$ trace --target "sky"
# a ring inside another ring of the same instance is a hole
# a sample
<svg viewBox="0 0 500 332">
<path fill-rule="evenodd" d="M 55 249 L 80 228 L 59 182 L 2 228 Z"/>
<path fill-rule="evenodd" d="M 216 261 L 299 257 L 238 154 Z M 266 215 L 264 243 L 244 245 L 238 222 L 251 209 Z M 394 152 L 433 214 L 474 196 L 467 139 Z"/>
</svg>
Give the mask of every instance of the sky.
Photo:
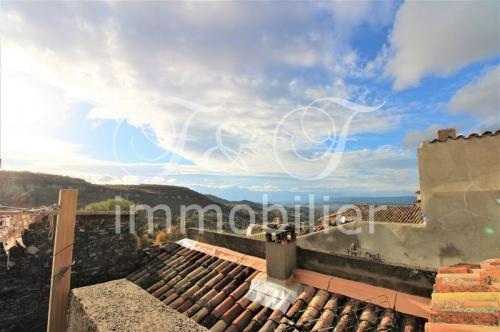
<svg viewBox="0 0 500 332">
<path fill-rule="evenodd" d="M 342 197 L 413 195 L 418 188 L 416 150 L 422 141 L 434 138 L 439 128 L 455 127 L 462 134 L 500 129 L 500 5 L 498 1 L 427 2 L 278 2 L 175 2 L 90 1 L 45 2 L 1 1 L 0 6 L 1 62 L 1 169 L 50 173 L 79 177 L 93 183 L 128 184 L 152 183 L 183 186 L 229 199 L 258 199 L 264 193 L 279 201 L 310 193 Z"/>
</svg>

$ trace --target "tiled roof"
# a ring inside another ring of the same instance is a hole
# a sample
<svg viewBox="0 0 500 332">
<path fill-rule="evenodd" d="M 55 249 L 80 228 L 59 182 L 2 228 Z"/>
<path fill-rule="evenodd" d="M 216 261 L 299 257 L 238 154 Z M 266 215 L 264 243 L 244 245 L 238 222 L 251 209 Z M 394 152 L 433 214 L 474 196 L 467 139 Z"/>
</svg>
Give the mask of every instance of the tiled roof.
<svg viewBox="0 0 500 332">
<path fill-rule="evenodd" d="M 460 264 L 450 267 L 439 268 L 432 296 L 430 320 L 426 325 L 426 332 L 451 331 L 500 331 L 500 258 L 483 261 L 480 265 Z"/>
<path fill-rule="evenodd" d="M 190 317 L 201 325 L 213 331 L 342 331 L 422 331 L 424 320 L 413 316 L 399 313 L 382 304 L 379 299 L 371 303 L 354 299 L 311 286 L 304 285 L 303 291 L 285 313 L 263 306 L 258 302 L 252 302 L 246 296 L 252 280 L 262 273 L 243 263 L 244 255 L 239 263 L 175 244 L 170 244 L 149 255 L 143 267 L 130 275 L 128 279 L 140 286 L 172 308 Z"/>
<path fill-rule="evenodd" d="M 413 204 L 409 205 L 387 205 L 385 209 L 375 210 L 374 218 L 374 222 L 382 222 L 404 224 L 423 224 L 425 221 L 421 208 L 418 204 Z M 314 226 L 313 232 L 324 230 L 326 228 L 337 225 L 342 217 L 345 217 L 345 223 L 358 220 L 357 210 L 353 208 L 349 208 L 342 211 L 329 215 L 326 219 L 324 218 L 319 219 L 319 223 Z M 361 221 L 369 221 L 370 206 L 365 204 L 354 205 L 361 211 Z M 305 228 L 297 235 L 301 236 L 309 233 L 309 228 Z"/>
<path fill-rule="evenodd" d="M 431 143 L 442 142 L 458 140 L 464 139 L 465 140 L 473 138 L 480 138 L 488 136 L 493 136 L 500 135 L 500 130 L 498 130 L 494 132 L 490 131 L 486 131 L 481 134 L 473 133 L 469 134 L 468 136 L 460 135 L 456 136 L 455 138 L 449 137 L 445 139 L 441 140 L 437 138 L 430 141 L 428 142 Z"/>
<path fill-rule="evenodd" d="M 419 224 L 424 223 L 424 218 L 420 206 L 416 204 L 412 204 L 410 205 L 387 205 L 385 209 L 376 209 L 374 216 L 374 222 L 402 223 L 407 224 Z M 336 222 L 340 217 L 345 216 L 347 221 L 354 221 L 358 218 L 356 210 L 351 208 L 344 211 L 330 215 L 329 219 L 331 223 Z M 369 221 L 369 211 L 370 205 L 362 205 L 356 205 L 356 207 L 360 209 L 363 221 Z"/>
</svg>

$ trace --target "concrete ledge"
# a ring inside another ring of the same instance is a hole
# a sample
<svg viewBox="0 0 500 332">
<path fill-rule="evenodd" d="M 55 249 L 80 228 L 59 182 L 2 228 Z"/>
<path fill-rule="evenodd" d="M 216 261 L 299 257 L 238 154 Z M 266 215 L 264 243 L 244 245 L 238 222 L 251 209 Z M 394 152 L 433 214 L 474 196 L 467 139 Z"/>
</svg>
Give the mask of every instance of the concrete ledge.
<svg viewBox="0 0 500 332">
<path fill-rule="evenodd" d="M 199 331 L 208 331 L 190 319 L 165 305 L 160 301 L 136 285 L 124 279 L 109 282 L 72 290 L 71 295 L 69 313 L 69 331 L 77 332 L 96 331 L 120 331 L 124 332 L 129 331 L 174 331 L 178 332 Z"/>
<path fill-rule="evenodd" d="M 374 261 L 357 257 L 301 248 L 299 244 L 297 254 L 297 266 L 303 269 L 360 282 L 391 289 L 410 294 L 425 297 L 430 297 L 433 291 L 433 286 L 436 275 L 434 270 L 420 269 Z"/>
<path fill-rule="evenodd" d="M 265 241 L 260 240 L 234 234 L 224 233 L 220 233 L 213 231 L 202 230 L 197 228 L 190 228 L 186 230 L 188 238 L 196 241 L 227 248 L 241 253 L 261 258 L 266 258 Z"/>
</svg>

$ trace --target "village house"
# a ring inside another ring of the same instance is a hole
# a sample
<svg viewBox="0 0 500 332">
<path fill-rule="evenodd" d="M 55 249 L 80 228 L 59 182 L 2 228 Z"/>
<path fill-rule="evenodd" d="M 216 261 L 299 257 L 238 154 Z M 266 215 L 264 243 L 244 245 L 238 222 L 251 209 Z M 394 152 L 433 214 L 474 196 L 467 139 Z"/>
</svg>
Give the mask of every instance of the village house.
<svg viewBox="0 0 500 332">
<path fill-rule="evenodd" d="M 337 231 L 339 220 L 345 228 L 368 227 L 366 220 L 349 220 L 353 215 L 349 210 L 329 217 L 329 227 L 306 234 L 290 225 L 274 224 L 261 228 L 265 239 L 190 228 L 185 239 L 161 246 L 137 250 L 134 235 L 115 233 L 115 221 L 109 213 L 78 213 L 75 232 L 73 281 L 67 321 L 69 331 L 246 331 L 428 331 L 499 331 L 498 302 L 500 298 L 500 258 L 491 248 L 498 248 L 498 224 L 499 216 L 497 199 L 500 180 L 498 167 L 491 167 L 500 154 L 500 131 L 465 137 L 455 135 L 453 130 L 440 131 L 437 140 L 422 143 L 418 151 L 421 201 L 409 206 L 389 208 L 375 215 L 375 234 L 347 235 Z M 48 230 L 38 223 L 22 236 L 30 251 L 14 251 L 14 264 L 10 270 L 0 270 L 0 329 L 7 331 L 41 329 L 47 308 L 51 250 L 46 238 Z M 123 214 L 120 227 L 127 231 L 129 215 Z M 22 278 L 31 278 L 30 288 Z M 367 207 L 361 206 L 365 217 Z"/>
<path fill-rule="evenodd" d="M 431 268 L 465 262 L 479 262 L 486 259 L 499 256 L 500 240 L 499 234 L 500 207 L 498 199 L 500 194 L 500 168 L 496 166 L 500 161 L 500 131 L 457 136 L 454 129 L 439 130 L 436 140 L 422 142 L 417 151 L 420 188 L 416 199 L 421 201 L 409 206 L 389 206 L 385 209 L 375 213 L 373 235 L 369 230 L 367 207 L 359 207 L 364 211 L 362 220 L 356 220 L 354 210 L 348 209 L 341 214 L 351 221 L 342 226 L 347 230 L 360 229 L 359 234 L 351 235 L 345 234 L 335 227 L 319 228 L 317 232 L 300 237 L 298 242 L 301 247 L 316 250 L 337 253 L 346 253 L 353 242 L 357 248 L 392 263 Z M 330 218 L 335 222 L 340 217 L 333 214 Z"/>
</svg>

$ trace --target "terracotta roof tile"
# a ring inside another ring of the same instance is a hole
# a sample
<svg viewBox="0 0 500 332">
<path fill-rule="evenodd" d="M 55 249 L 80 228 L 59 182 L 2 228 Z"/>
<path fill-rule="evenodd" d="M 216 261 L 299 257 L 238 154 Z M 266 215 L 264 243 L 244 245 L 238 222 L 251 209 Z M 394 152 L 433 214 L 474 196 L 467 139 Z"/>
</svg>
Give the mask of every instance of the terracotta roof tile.
<svg viewBox="0 0 500 332">
<path fill-rule="evenodd" d="M 391 309 L 386 309 L 379 306 L 337 294 L 328 288 L 328 282 L 324 290 L 305 285 L 300 295 L 285 313 L 262 306 L 259 302 L 251 302 L 246 296 L 252 279 L 260 273 L 249 267 L 215 257 L 190 249 L 183 249 L 177 245 L 169 245 L 168 248 L 146 261 L 142 268 L 130 275 L 129 279 L 139 285 L 174 309 L 190 317 L 197 322 L 213 331 L 253 332 L 305 330 L 322 331 L 342 331 L 346 328 L 350 331 L 390 331 L 396 329 L 407 332 L 421 330 L 423 320 L 408 315 L 396 313 Z"/>
<path fill-rule="evenodd" d="M 282 330 L 281 327 L 283 326 L 279 325 L 278 327 L 278 323 L 273 320 L 268 320 L 262 327 L 259 331 L 260 332 L 265 332 L 278 331 Z"/>
<path fill-rule="evenodd" d="M 236 331 L 240 331 L 244 329 L 247 326 L 254 315 L 254 311 L 249 308 L 246 308 L 241 314 L 236 317 L 229 328 Z"/>
<path fill-rule="evenodd" d="M 416 331 L 417 327 L 417 323 L 414 317 L 408 316 L 403 320 L 402 329 L 402 331 L 405 332 L 411 332 Z"/>
<path fill-rule="evenodd" d="M 264 324 L 269 316 L 272 312 L 271 308 L 263 307 L 242 330 L 244 332 L 254 332 L 259 330 Z"/>
<path fill-rule="evenodd" d="M 230 261 L 224 261 L 223 259 L 222 263 L 219 264 L 215 269 L 215 271 L 220 272 L 233 263 L 229 262 Z"/>
<path fill-rule="evenodd" d="M 409 205 L 387 205 L 385 210 L 376 210 L 374 216 L 374 222 L 380 223 L 384 222 L 387 223 L 408 224 L 419 225 L 424 224 L 425 221 L 422 210 L 418 204 L 413 204 Z M 318 220 L 318 224 L 313 227 L 312 232 L 319 232 L 337 225 L 342 217 L 345 217 L 345 222 L 360 221 L 365 222 L 369 221 L 370 206 L 366 204 L 356 204 L 356 206 L 362 214 L 358 216 L 357 210 L 352 208 L 334 213 L 325 218 L 321 218 Z M 298 236 L 302 236 L 311 233 L 310 227 L 304 227 L 298 232 Z"/>
<path fill-rule="evenodd" d="M 338 322 L 334 331 L 341 331 L 348 330 L 355 325 L 355 321 L 357 313 L 359 306 L 359 301 L 352 299 L 347 302 L 340 314 L 340 318 Z"/>
<path fill-rule="evenodd" d="M 422 210 L 418 204 L 412 204 L 410 205 L 387 205 L 386 209 L 379 210 L 375 211 L 374 218 L 374 222 L 404 223 L 415 224 L 420 224 L 424 222 L 424 219 L 422 215 Z M 356 210 L 352 209 L 346 209 L 346 210 L 335 213 L 329 216 L 329 221 L 332 223 L 336 222 L 340 217 L 345 216 L 347 221 L 353 221 L 359 219 Z M 355 206 L 361 211 L 361 221 L 369 221 L 369 212 L 370 206 L 365 204 L 360 204 Z"/>
<path fill-rule="evenodd" d="M 206 317 L 209 313 L 210 312 L 208 308 L 202 307 L 194 314 L 195 315 L 190 316 L 193 320 L 199 323 L 200 321 Z"/>
<path fill-rule="evenodd" d="M 210 329 L 211 331 L 216 332 L 222 332 L 226 329 L 227 325 L 228 324 L 224 321 L 222 320 L 218 320 Z"/>
<path fill-rule="evenodd" d="M 239 287 L 241 282 L 241 279 L 237 279 L 235 278 L 220 291 L 220 293 L 223 293 L 226 298 L 228 296 Z"/>
<path fill-rule="evenodd" d="M 212 310 L 218 305 L 226 298 L 227 298 L 227 294 L 221 291 L 212 296 L 205 304 L 204 307 L 208 309 L 210 311 Z"/>
<path fill-rule="evenodd" d="M 272 313 L 273 312 L 270 308 L 266 307 L 262 307 L 262 309 L 254 316 L 253 320 L 262 325 Z"/>
<path fill-rule="evenodd" d="M 251 301 L 245 297 L 243 297 L 234 304 L 225 312 L 220 316 L 220 320 L 222 320 L 228 325 L 251 303 Z"/>
<path fill-rule="evenodd" d="M 224 274 L 223 274 L 219 272 L 217 274 L 204 285 L 207 286 L 207 287 L 212 288 L 224 278 Z"/>
<path fill-rule="evenodd" d="M 248 290 L 250 285 L 249 286 L 249 282 L 246 282 L 242 284 L 231 293 L 230 297 L 236 299 L 237 299 L 243 296 Z"/>
<path fill-rule="evenodd" d="M 315 324 L 312 329 L 312 331 L 319 331 L 324 329 L 331 325 L 337 314 L 339 310 L 339 302 L 340 296 L 333 295 L 326 303 L 324 307 L 324 310 L 319 319 Z"/>
<path fill-rule="evenodd" d="M 319 290 L 314 296 L 309 304 L 306 309 L 301 316 L 296 325 L 299 329 L 304 326 L 308 326 L 312 324 L 311 321 L 318 317 L 330 295 L 329 293 L 323 290 Z"/>
<path fill-rule="evenodd" d="M 230 272 L 228 273 L 228 277 L 235 278 L 239 273 L 243 271 L 246 267 L 242 265 L 240 265 L 238 266 Z"/>
<path fill-rule="evenodd" d="M 430 322 L 426 326 L 426 332 L 442 331 L 446 328 L 461 330 L 472 329 L 472 326 L 494 326 L 498 328 L 500 321 L 500 278 L 500 258 L 483 261 L 479 265 L 459 264 L 449 267 L 439 268 L 432 296 Z M 463 328 L 459 328 L 460 324 Z"/>
<path fill-rule="evenodd" d="M 456 138 L 448 137 L 447 138 L 442 140 L 438 139 L 437 138 L 430 141 L 427 143 L 436 143 L 443 142 L 460 140 L 462 139 L 467 140 L 473 138 L 480 138 L 488 136 L 493 136 L 500 135 L 500 130 L 495 131 L 497 132 L 486 131 L 481 134 L 473 133 L 469 134 L 466 138 L 464 135 L 458 135 Z"/>
<path fill-rule="evenodd" d="M 208 309 L 208 302 L 219 293 L 214 289 L 210 289 L 206 294 L 197 301 L 197 303 L 203 307 L 207 307 Z"/>
<path fill-rule="evenodd" d="M 218 318 L 222 316 L 222 314 L 231 308 L 235 302 L 235 301 L 232 297 L 228 297 L 212 311 L 212 316 Z"/>
<path fill-rule="evenodd" d="M 273 321 L 274 322 L 279 323 L 279 322 L 284 315 L 280 310 L 276 309 L 277 310 L 274 310 L 268 318 L 269 321 Z"/>
<path fill-rule="evenodd" d="M 376 325 L 378 320 L 377 309 L 372 305 L 369 304 L 360 310 L 360 314 L 358 320 L 359 320 L 359 324 L 358 326 L 357 331 L 366 331 L 373 330 Z"/>
<path fill-rule="evenodd" d="M 392 331 L 395 327 L 395 320 L 396 322 L 395 316 L 395 312 L 390 309 L 386 309 L 384 312 L 379 324 L 378 325 L 378 331 Z"/>
</svg>

